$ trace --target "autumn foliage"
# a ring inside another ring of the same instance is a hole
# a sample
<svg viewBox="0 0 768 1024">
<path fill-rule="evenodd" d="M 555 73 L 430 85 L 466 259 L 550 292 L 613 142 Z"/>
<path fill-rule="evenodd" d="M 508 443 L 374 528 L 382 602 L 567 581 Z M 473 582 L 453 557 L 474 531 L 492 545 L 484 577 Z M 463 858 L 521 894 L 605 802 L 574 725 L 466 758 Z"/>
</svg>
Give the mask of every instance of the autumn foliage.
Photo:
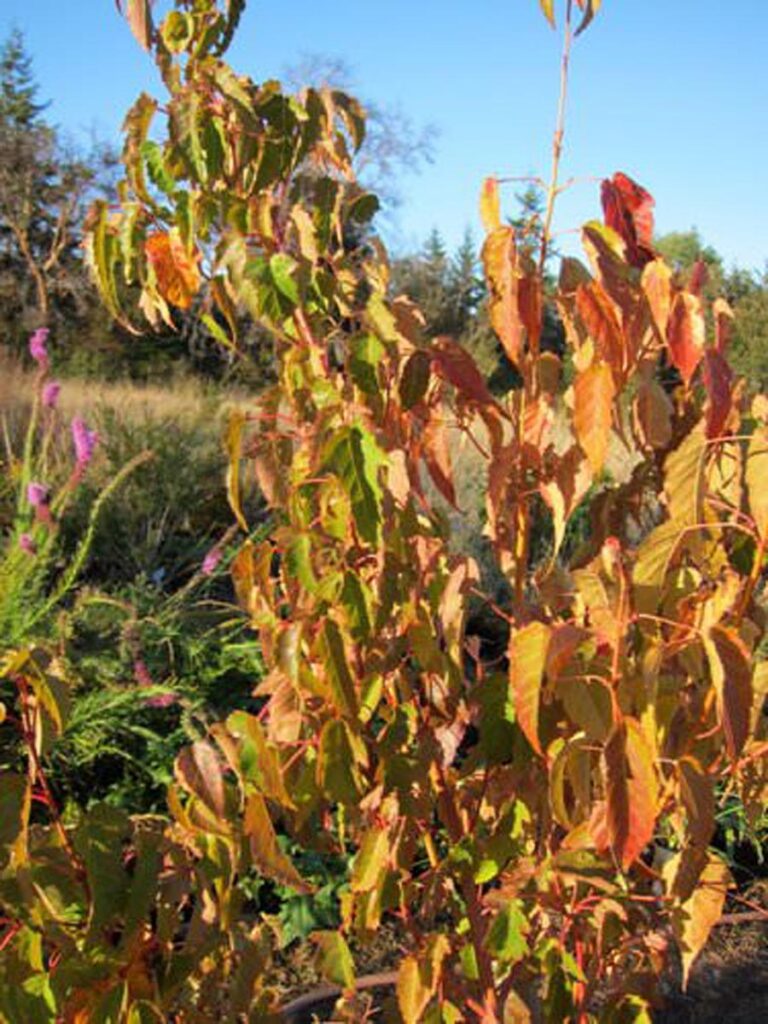
<svg viewBox="0 0 768 1024">
<path fill-rule="evenodd" d="M 583 226 L 584 260 L 564 258 L 554 290 L 503 216 L 499 182 L 490 178 L 481 193 L 490 320 L 521 381 L 503 400 L 493 397 L 469 353 L 449 337 L 427 338 L 418 308 L 389 290 L 386 254 L 368 225 L 377 204 L 352 178 L 349 156 L 364 132 L 363 110 L 344 93 L 308 89 L 295 97 L 236 74 L 221 60 L 241 4 L 180 3 L 156 29 L 141 1 L 126 4 L 135 31 L 152 50 L 169 94 L 163 106 L 144 94 L 128 114 L 120 207 L 95 206 L 90 223 L 90 260 L 112 312 L 126 322 L 168 320 L 193 304 L 236 349 L 236 313 L 244 309 L 273 333 L 280 380 L 230 423 L 228 493 L 245 538 L 232 570 L 239 600 L 249 613 L 268 667 L 258 716 L 237 711 L 180 755 L 169 794 L 170 824 L 146 826 L 102 810 L 80 824 L 71 845 L 27 827 L 35 770 L 13 782 L 17 830 L 3 835 L 6 867 L 32 879 L 25 892 L 0 898 L 20 937 L 43 938 L 23 977 L 49 976 L 57 1011 L 66 1021 L 268 1020 L 277 1007 L 270 976 L 271 924 L 241 915 L 236 880 L 249 869 L 303 892 L 307 886 L 279 838 L 288 834 L 305 847 L 354 855 L 339 929 L 315 935 L 320 966 L 344 991 L 338 1013 L 363 1020 L 348 940 L 367 941 L 385 919 L 397 920 L 404 939 L 396 996 L 404 1022 L 530 1021 L 537 1005 L 550 1021 L 645 1021 L 673 942 L 687 974 L 721 911 L 730 882 L 726 865 L 709 849 L 718 791 L 738 794 L 751 815 L 766 798 L 764 566 L 768 541 L 768 402 L 732 377 L 727 362 L 729 308 L 722 300 L 707 309 L 697 280 L 681 280 L 653 250 L 653 198 L 621 172 L 601 185 L 603 218 Z M 452 456 L 461 444 L 481 452 L 485 463 L 485 532 L 509 599 L 491 601 L 476 563 L 452 545 L 447 510 L 457 505 Z M 242 480 L 253 473 L 274 512 L 269 538 L 251 542 L 240 501 Z M 508 635 L 506 657 L 492 661 L 466 629 L 469 609 L 490 609 Z M 566 358 L 540 348 L 544 305 L 554 302 L 567 334 Z M 67 876 L 67 903 L 80 911 L 63 921 L 39 872 L 55 869 Z M 530 533 L 543 521 L 551 537 L 546 558 L 533 560 Z M 574 543 L 576 513 L 591 524 L 582 544 Z M 585 28 L 600 3 L 581 0 Z"/>
</svg>

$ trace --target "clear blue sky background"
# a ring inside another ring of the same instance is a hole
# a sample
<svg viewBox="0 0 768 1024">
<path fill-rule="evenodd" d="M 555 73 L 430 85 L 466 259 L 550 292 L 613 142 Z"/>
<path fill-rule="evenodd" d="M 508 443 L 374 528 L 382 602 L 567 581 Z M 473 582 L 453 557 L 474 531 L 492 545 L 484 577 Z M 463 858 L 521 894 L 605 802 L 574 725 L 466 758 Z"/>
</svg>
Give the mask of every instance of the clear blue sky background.
<svg viewBox="0 0 768 1024">
<path fill-rule="evenodd" d="M 570 231 L 599 212 L 597 179 L 620 169 L 639 180 L 657 199 L 657 229 L 662 232 L 696 227 L 729 263 L 762 270 L 768 258 L 768 204 L 766 193 L 768 158 L 768 0 L 605 0 L 599 17 L 575 45 L 563 172 L 580 180 L 561 201 L 557 221 L 562 247 L 572 252 L 578 241 Z M 480 235 L 476 198 L 483 176 L 547 173 L 558 85 L 559 42 L 540 14 L 536 0 L 391 0 L 376 4 L 360 0 L 249 0 L 230 59 L 236 68 L 258 79 L 275 76 L 310 52 L 343 58 L 354 70 L 357 95 L 384 105 L 397 104 L 418 124 L 432 123 L 439 130 L 434 164 L 402 180 L 403 202 L 391 240 L 400 248 L 419 243 L 437 225 L 450 247 L 456 245 L 467 225 Z M 5 37 L 13 24 L 23 29 L 43 98 L 52 99 L 49 117 L 76 137 L 94 129 L 102 138 L 117 140 L 123 113 L 142 88 L 162 95 L 153 67 L 116 12 L 113 0 L 0 0 L 0 36 Z"/>
</svg>

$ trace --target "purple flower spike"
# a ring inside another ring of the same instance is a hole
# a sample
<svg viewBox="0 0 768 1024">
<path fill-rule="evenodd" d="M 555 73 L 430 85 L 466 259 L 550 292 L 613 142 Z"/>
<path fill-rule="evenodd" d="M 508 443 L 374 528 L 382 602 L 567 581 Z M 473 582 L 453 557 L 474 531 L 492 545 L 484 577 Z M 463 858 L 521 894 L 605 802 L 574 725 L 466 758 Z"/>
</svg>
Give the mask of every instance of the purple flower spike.
<svg viewBox="0 0 768 1024">
<path fill-rule="evenodd" d="M 206 576 L 212 575 L 215 571 L 222 557 L 222 550 L 214 545 L 205 556 L 202 563 L 201 570 L 202 574 Z"/>
<path fill-rule="evenodd" d="M 87 467 L 92 459 L 95 447 L 98 441 L 98 434 L 94 431 L 90 430 L 81 418 L 75 417 L 72 421 L 71 427 L 76 457 L 77 469 L 81 471 Z"/>
<path fill-rule="evenodd" d="M 134 678 L 139 685 L 144 686 L 150 686 L 154 685 L 152 678 L 145 663 L 141 658 L 137 658 L 133 663 Z"/>
<path fill-rule="evenodd" d="M 45 485 L 35 482 L 29 482 L 27 489 L 27 498 L 29 503 L 33 508 L 38 509 L 46 505 L 48 500 L 48 489 Z"/>
<path fill-rule="evenodd" d="M 31 336 L 29 342 L 29 351 L 34 360 L 41 366 L 47 365 L 48 355 L 46 345 L 50 329 L 43 327 L 35 331 Z"/>
<path fill-rule="evenodd" d="M 21 550 L 30 555 L 35 555 L 37 552 L 37 546 L 29 533 L 23 533 L 19 538 L 19 546 Z"/>
<path fill-rule="evenodd" d="M 42 392 L 42 401 L 44 406 L 51 409 L 55 408 L 58 400 L 61 389 L 61 384 L 55 380 L 50 380 L 44 386 Z"/>
</svg>

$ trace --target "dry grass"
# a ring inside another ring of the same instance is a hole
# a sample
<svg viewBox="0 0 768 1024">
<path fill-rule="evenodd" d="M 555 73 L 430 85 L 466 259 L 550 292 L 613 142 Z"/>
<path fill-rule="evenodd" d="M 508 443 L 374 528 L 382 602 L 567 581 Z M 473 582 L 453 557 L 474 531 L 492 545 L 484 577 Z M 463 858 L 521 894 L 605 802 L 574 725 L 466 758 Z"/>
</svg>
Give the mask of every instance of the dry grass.
<svg viewBox="0 0 768 1024">
<path fill-rule="evenodd" d="M 229 408 L 249 404 L 249 396 L 240 390 L 216 391 L 193 377 L 179 375 L 168 380 L 166 384 L 141 384 L 128 381 L 111 382 L 73 378 L 62 380 L 58 407 L 65 420 L 78 415 L 89 421 L 107 409 L 121 420 L 135 423 L 150 420 L 171 420 L 177 423 L 209 423 L 212 430 L 219 431 L 222 418 Z M 5 422 L 10 438 L 18 437 L 19 426 L 25 423 L 36 384 L 36 376 L 18 362 L 0 353 L 0 418 Z"/>
</svg>

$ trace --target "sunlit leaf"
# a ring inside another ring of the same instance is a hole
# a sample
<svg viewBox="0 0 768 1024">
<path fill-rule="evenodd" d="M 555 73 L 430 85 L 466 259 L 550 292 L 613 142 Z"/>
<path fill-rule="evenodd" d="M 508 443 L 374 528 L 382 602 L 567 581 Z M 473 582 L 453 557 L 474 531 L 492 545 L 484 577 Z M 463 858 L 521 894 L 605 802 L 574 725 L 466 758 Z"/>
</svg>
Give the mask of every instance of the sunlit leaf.
<svg viewBox="0 0 768 1024">
<path fill-rule="evenodd" d="M 615 386 L 610 366 L 604 362 L 596 362 L 577 375 L 574 387 L 575 404 L 574 409 L 574 426 L 579 443 L 588 458 L 593 473 L 598 473 L 603 467 L 608 450 L 612 420 L 613 401 L 615 396 Z"/>
<path fill-rule="evenodd" d="M 534 750 L 541 755 L 543 752 L 538 732 L 539 713 L 542 685 L 551 633 L 550 627 L 544 623 L 533 622 L 521 629 L 513 631 L 510 639 L 509 654 L 509 676 L 518 722 Z"/>
<path fill-rule="evenodd" d="M 177 757 L 174 767 L 176 778 L 187 791 L 200 798 L 217 817 L 223 817 L 225 808 L 224 780 L 219 759 L 213 747 L 206 740 L 198 740 L 190 746 L 183 749 Z"/>
<path fill-rule="evenodd" d="M 396 985 L 398 1005 L 404 1024 L 419 1024 L 423 1013 L 437 990 L 441 975 L 443 961 L 451 949 L 448 940 L 443 934 L 431 937 L 426 947 L 418 957 L 408 956 L 401 961 Z"/>
<path fill-rule="evenodd" d="M 705 323 L 700 299 L 688 292 L 682 292 L 676 296 L 672 306 L 667 328 L 667 337 L 671 362 L 679 370 L 685 384 L 689 384 L 703 356 L 705 344 Z"/>
<path fill-rule="evenodd" d="M 317 966 L 321 974 L 327 981 L 344 989 L 351 989 L 354 985 L 355 979 L 354 962 L 348 946 L 343 936 L 337 931 L 321 931 L 312 933 L 311 938 L 318 946 Z"/>
<path fill-rule="evenodd" d="M 195 250 L 189 254 L 177 232 L 174 228 L 171 232 L 157 232 L 148 236 L 145 242 L 145 251 L 156 278 L 159 293 L 166 301 L 184 310 L 189 309 L 200 287 L 201 279 L 198 267 L 199 255 Z"/>
<path fill-rule="evenodd" d="M 251 853 L 254 863 L 264 875 L 301 893 L 311 893 L 312 887 L 304 881 L 289 858 L 281 850 L 263 798 L 260 794 L 253 793 L 246 800 L 243 823 L 244 831 L 249 840 Z"/>
<path fill-rule="evenodd" d="M 500 207 L 498 180 L 493 177 L 487 177 L 483 183 L 480 200 L 480 213 L 482 222 L 486 232 L 493 232 L 501 226 Z"/>
<path fill-rule="evenodd" d="M 759 534 L 764 540 L 768 540 L 768 426 L 759 426 L 754 432 L 749 443 L 745 473 L 749 499 L 750 512 L 755 522 Z"/>
<path fill-rule="evenodd" d="M 683 986 L 687 986 L 692 966 L 705 945 L 713 927 L 720 918 L 731 879 L 730 873 L 724 862 L 714 854 L 710 854 L 708 863 L 701 875 L 700 879 L 689 900 L 680 907 L 673 910 L 672 917 L 672 928 L 680 946 L 683 968 Z"/>
</svg>

